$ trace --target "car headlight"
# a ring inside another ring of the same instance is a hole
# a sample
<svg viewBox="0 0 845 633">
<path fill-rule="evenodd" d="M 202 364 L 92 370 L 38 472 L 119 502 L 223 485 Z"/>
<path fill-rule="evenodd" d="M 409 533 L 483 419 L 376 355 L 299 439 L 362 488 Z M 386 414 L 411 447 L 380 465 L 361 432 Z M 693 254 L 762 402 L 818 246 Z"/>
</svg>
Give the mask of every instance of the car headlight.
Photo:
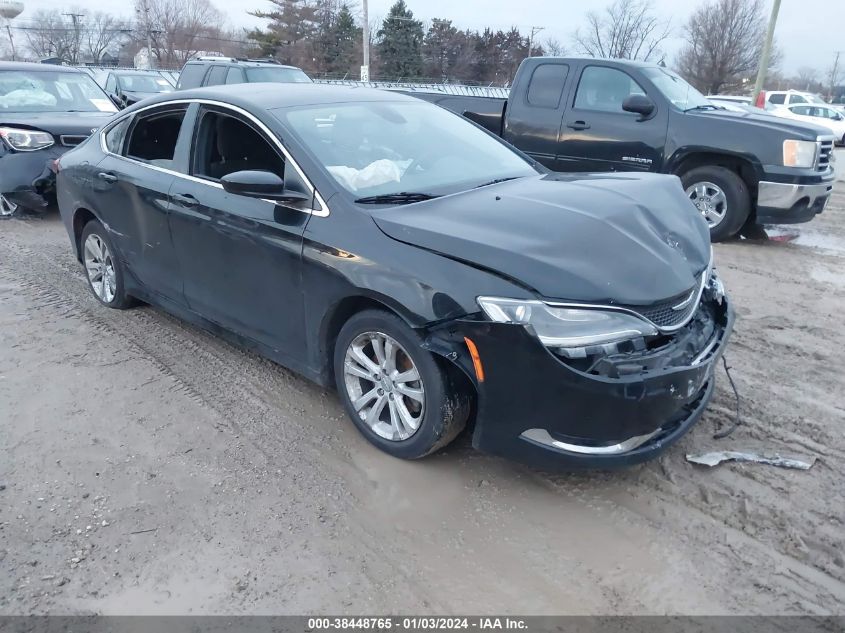
<svg viewBox="0 0 845 633">
<path fill-rule="evenodd" d="M 819 147 L 817 143 L 813 141 L 789 140 L 783 141 L 783 164 L 788 167 L 805 168 L 810 168 L 814 167 Z"/>
<path fill-rule="evenodd" d="M 0 127 L 0 135 L 8 144 L 12 148 L 19 151 L 34 151 L 44 149 L 53 145 L 54 141 L 53 137 L 48 133 L 40 131 L 24 129 L 4 127 Z"/>
<path fill-rule="evenodd" d="M 582 348 L 587 346 L 614 343 L 638 337 L 657 335 L 658 331 L 653 325 L 633 315 L 609 310 L 572 308 L 551 306 L 539 301 L 491 297 L 478 297 L 477 302 L 489 319 L 496 322 L 520 324 L 531 327 L 542 343 L 548 347 L 571 348 Z"/>
</svg>

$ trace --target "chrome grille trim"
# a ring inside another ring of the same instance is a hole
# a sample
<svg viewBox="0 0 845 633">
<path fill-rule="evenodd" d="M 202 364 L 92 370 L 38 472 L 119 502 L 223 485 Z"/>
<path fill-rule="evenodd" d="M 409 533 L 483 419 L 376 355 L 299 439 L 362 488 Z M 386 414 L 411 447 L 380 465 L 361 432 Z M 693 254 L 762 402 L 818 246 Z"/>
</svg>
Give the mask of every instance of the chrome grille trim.
<svg viewBox="0 0 845 633">
<path fill-rule="evenodd" d="M 834 148 L 834 139 L 831 137 L 820 137 L 817 142 L 818 146 L 818 149 L 815 167 L 816 171 L 825 171 L 830 167 Z"/>
<path fill-rule="evenodd" d="M 690 290 L 690 294 L 695 293 L 695 300 L 691 302 L 683 312 L 681 320 L 670 325 L 663 326 L 644 315 L 644 310 L 655 309 L 655 305 L 649 306 L 628 306 L 593 304 L 566 303 L 546 301 L 547 306 L 559 308 L 582 309 L 594 309 L 623 312 L 637 317 L 653 325 L 660 333 L 667 334 L 674 332 L 686 326 L 698 310 L 707 281 L 713 272 L 712 262 L 700 275 L 700 280 L 698 286 Z M 687 293 L 666 301 L 660 302 L 657 306 L 669 305 L 670 308 L 682 301 L 686 301 Z"/>
</svg>

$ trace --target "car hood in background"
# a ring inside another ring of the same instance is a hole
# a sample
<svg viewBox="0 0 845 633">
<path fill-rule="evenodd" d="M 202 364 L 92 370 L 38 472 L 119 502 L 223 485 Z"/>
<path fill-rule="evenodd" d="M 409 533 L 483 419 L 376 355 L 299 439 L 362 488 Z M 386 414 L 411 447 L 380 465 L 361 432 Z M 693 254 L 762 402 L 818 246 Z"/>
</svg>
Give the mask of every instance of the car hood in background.
<svg viewBox="0 0 845 633">
<path fill-rule="evenodd" d="M 128 103 L 133 104 L 146 99 L 165 93 L 153 92 L 135 92 L 125 91 L 121 93 Z"/>
<path fill-rule="evenodd" d="M 505 182 L 415 204 L 374 210 L 373 217 L 380 229 L 393 239 L 498 273 L 550 299 L 632 305 L 645 305 L 675 297 L 691 289 L 709 262 L 710 246 L 708 226 L 684 193 L 677 177 L 648 174 L 552 174 Z"/>
<path fill-rule="evenodd" d="M 58 112 L 44 113 L 4 112 L 0 109 L 0 126 L 17 127 L 41 130 L 56 136 L 64 135 L 83 136 L 89 136 L 93 131 L 108 122 L 117 113 L 113 112 Z"/>
</svg>

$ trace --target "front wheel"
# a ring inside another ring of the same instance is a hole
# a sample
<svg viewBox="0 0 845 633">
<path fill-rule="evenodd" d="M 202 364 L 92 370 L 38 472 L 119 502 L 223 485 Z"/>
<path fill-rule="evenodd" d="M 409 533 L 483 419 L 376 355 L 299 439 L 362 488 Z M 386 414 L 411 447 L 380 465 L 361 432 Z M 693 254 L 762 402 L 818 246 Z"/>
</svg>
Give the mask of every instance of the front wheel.
<svg viewBox="0 0 845 633">
<path fill-rule="evenodd" d="M 690 199 L 707 222 L 710 231 L 711 241 L 716 242 L 727 239 L 735 235 L 747 220 L 751 212 L 751 199 L 746 183 L 734 172 L 721 166 L 704 166 L 690 170 L 681 176 L 682 185 Z"/>
<path fill-rule="evenodd" d="M 470 399 L 465 388 L 459 385 L 452 372 L 421 346 L 422 338 L 395 315 L 379 310 L 368 310 L 352 316 L 341 330 L 335 344 L 334 369 L 338 391 L 349 416 L 368 441 L 389 454 L 403 459 L 416 459 L 436 451 L 452 441 L 465 426 L 470 410 Z"/>
</svg>

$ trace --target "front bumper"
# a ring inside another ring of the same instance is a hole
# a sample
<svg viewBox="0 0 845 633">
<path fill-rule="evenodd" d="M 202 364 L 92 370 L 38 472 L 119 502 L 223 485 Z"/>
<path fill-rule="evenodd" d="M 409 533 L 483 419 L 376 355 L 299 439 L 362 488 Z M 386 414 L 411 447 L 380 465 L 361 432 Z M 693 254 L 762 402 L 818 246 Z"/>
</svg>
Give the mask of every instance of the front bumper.
<svg viewBox="0 0 845 633">
<path fill-rule="evenodd" d="M 473 445 L 482 451 L 520 461 L 542 469 L 612 468 L 635 464 L 654 458 L 686 433 L 702 415 L 714 391 L 713 368 L 723 352 L 733 327 L 734 316 L 732 307 L 726 299 L 713 309 L 716 315 L 712 332 L 687 364 L 670 363 L 664 368 L 654 366 L 644 371 L 631 371 L 618 361 L 619 375 L 615 377 L 575 369 L 546 348 L 524 326 L 466 320 L 458 324 L 458 336 L 465 336 L 475 343 L 484 371 L 484 382 L 476 382 L 478 397 Z M 466 369 L 473 376 L 471 363 Z"/>
<path fill-rule="evenodd" d="M 761 181 L 758 186 L 757 209 L 757 221 L 761 223 L 774 223 L 787 224 L 808 222 L 818 214 L 822 212 L 833 190 L 833 180 L 811 184 L 799 184 Z"/>
<path fill-rule="evenodd" d="M 24 152 L 0 151 L 0 194 L 15 205 L 34 211 L 46 211 L 56 206 L 55 188 L 55 174 L 50 167 L 53 162 L 72 148 L 56 145 L 43 150 Z"/>
</svg>

